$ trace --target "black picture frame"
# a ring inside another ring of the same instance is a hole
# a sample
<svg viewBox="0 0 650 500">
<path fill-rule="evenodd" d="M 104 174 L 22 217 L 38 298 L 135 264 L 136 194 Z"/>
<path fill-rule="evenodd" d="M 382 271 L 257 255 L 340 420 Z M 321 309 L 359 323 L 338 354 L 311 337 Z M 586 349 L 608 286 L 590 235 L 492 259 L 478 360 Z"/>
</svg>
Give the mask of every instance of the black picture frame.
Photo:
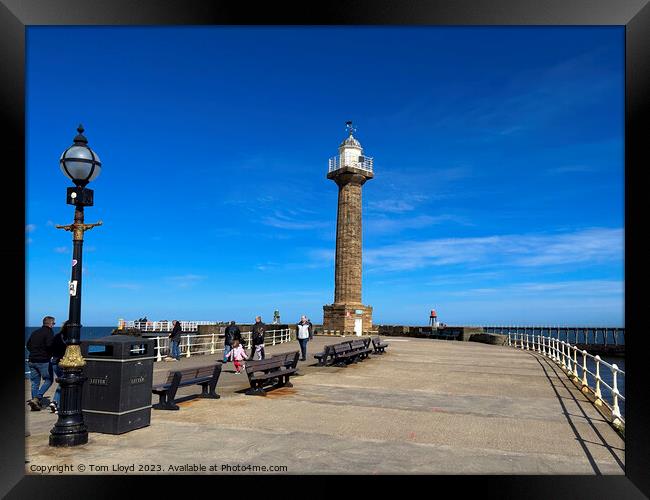
<svg viewBox="0 0 650 500">
<path fill-rule="evenodd" d="M 650 7 L 647 0 L 366 0 L 292 3 L 264 2 L 254 6 L 242 1 L 168 0 L 115 0 L 102 2 L 86 0 L 0 0 L 0 106 L 6 126 L 3 136 L 4 182 L 7 212 L 3 226 L 9 226 L 10 243 L 1 245 L 5 266 L 10 272 L 5 282 L 3 347 L 4 357 L 1 426 L 0 494 L 9 498 L 57 498 L 65 493 L 65 498 L 113 497 L 133 491 L 135 480 L 130 476 L 44 476 L 24 475 L 24 389 L 21 333 L 25 324 L 25 218 L 10 216 L 20 202 L 25 207 L 25 29 L 30 25 L 251 25 L 262 24 L 303 25 L 574 25 L 625 25 L 626 38 L 625 171 L 625 260 L 626 382 L 626 476 L 429 476 L 422 478 L 433 495 L 441 494 L 443 486 L 451 487 L 454 495 L 461 495 L 472 487 L 479 487 L 481 496 L 504 498 L 642 498 L 650 495 L 649 379 L 646 368 L 649 346 L 643 343 L 641 291 L 647 271 L 643 250 L 642 177 L 649 164 L 650 139 L 644 131 L 650 127 Z M 171 491 L 171 481 L 178 483 L 180 476 L 168 477 L 146 476 L 152 482 L 150 494 Z M 225 476 L 216 483 L 215 494 L 229 491 Z"/>
</svg>

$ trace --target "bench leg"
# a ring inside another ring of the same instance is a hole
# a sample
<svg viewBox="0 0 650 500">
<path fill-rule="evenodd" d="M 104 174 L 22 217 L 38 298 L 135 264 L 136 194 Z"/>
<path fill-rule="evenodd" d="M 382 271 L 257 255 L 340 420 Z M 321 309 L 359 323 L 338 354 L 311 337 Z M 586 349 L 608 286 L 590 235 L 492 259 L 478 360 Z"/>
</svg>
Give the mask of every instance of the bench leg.
<svg viewBox="0 0 650 500">
<path fill-rule="evenodd" d="M 290 381 L 290 375 L 286 375 L 282 377 L 281 380 L 283 379 L 283 381 L 281 384 L 281 386 L 286 387 L 293 387 L 293 385 Z"/>
<path fill-rule="evenodd" d="M 220 395 L 216 394 L 215 390 L 214 392 L 215 387 L 209 387 L 209 385 L 213 385 L 208 382 L 207 383 L 201 384 L 202 389 L 202 393 L 198 396 L 201 398 L 215 399 L 219 399 Z M 207 390 L 210 389 L 210 391 Z"/>
<path fill-rule="evenodd" d="M 263 396 L 267 396 L 266 392 L 263 388 L 259 387 L 251 387 L 245 393 L 246 395 Z"/>
<path fill-rule="evenodd" d="M 159 393 L 159 403 L 152 405 L 152 409 L 163 410 L 179 410 L 178 406 L 167 400 L 167 392 Z"/>
</svg>

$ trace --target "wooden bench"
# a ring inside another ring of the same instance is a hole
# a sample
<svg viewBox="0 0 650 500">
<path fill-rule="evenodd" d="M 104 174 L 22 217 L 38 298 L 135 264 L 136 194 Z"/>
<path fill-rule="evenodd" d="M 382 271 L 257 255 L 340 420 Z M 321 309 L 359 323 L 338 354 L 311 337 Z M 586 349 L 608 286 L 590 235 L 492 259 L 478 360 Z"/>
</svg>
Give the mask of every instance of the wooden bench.
<svg viewBox="0 0 650 500">
<path fill-rule="evenodd" d="M 381 341 L 380 337 L 373 337 L 372 340 L 373 346 L 376 354 L 381 354 L 385 353 L 385 349 L 390 345 Z"/>
<path fill-rule="evenodd" d="M 262 360 L 247 361 L 246 365 L 246 371 L 251 388 L 246 391 L 246 395 L 255 395 L 266 396 L 265 385 L 274 384 L 278 387 L 293 387 L 289 379 L 291 375 L 295 373 L 297 369 L 285 366 L 285 358 L 279 356 L 275 356 Z"/>
<path fill-rule="evenodd" d="M 315 354 L 314 353 L 313 357 L 318 360 L 318 364 L 321 365 L 325 365 L 329 357 L 330 359 L 333 355 L 333 345 L 326 345 L 323 351 Z"/>
<path fill-rule="evenodd" d="M 344 366 L 348 364 L 357 360 L 359 353 L 352 349 L 350 342 L 343 342 L 332 346 L 333 350 L 332 359 L 332 364 L 339 366 Z"/>
<path fill-rule="evenodd" d="M 163 410 L 179 410 L 179 406 L 174 403 L 178 388 L 191 385 L 201 385 L 203 391 L 198 397 L 205 398 L 218 399 L 221 397 L 215 391 L 216 386 L 220 376 L 222 366 L 221 362 L 217 362 L 215 365 L 211 365 L 169 372 L 165 383 L 152 386 L 152 393 L 159 395 L 159 403 L 152 405 L 152 408 Z"/>
<path fill-rule="evenodd" d="M 368 348 L 365 342 L 361 340 L 354 340 L 350 342 L 351 347 L 352 351 L 358 354 L 357 360 L 361 360 L 366 359 L 372 351 L 372 349 Z"/>
<path fill-rule="evenodd" d="M 293 369 L 297 368 L 300 353 L 297 351 L 291 351 L 293 352 L 288 352 L 271 355 L 270 358 L 275 358 L 275 357 L 283 359 L 284 366 L 287 368 Z"/>
</svg>

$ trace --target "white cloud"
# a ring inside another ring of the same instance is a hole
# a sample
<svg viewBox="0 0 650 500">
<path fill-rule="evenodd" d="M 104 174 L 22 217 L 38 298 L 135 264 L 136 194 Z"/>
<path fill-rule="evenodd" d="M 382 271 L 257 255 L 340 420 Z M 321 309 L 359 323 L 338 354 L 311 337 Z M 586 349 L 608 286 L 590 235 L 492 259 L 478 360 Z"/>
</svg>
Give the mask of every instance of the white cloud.
<svg viewBox="0 0 650 500">
<path fill-rule="evenodd" d="M 70 248 L 68 247 L 56 247 L 55 249 L 54 247 L 54 252 L 62 254 L 70 253 Z"/>
<path fill-rule="evenodd" d="M 437 216 L 421 215 L 409 218 L 398 218 L 376 217 L 367 221 L 364 225 L 365 229 L 371 234 L 380 233 L 393 233 L 401 230 L 416 229 L 446 222 L 454 222 L 467 225 L 468 224 L 463 218 L 447 214 Z"/>
<path fill-rule="evenodd" d="M 368 203 L 368 208 L 376 212 L 401 213 L 410 211 L 414 210 L 415 206 L 414 204 L 408 201 L 403 200 L 387 199 L 377 201 L 373 201 Z"/>
<path fill-rule="evenodd" d="M 29 224 L 25 226 L 25 232 L 28 233 L 32 232 L 36 230 L 36 225 L 32 224 Z"/>
<path fill-rule="evenodd" d="M 137 290 L 142 288 L 143 287 L 139 284 L 129 283 L 114 283 L 107 285 L 111 288 L 117 288 L 124 289 Z"/>
<path fill-rule="evenodd" d="M 302 215 L 311 214 L 314 212 L 300 209 L 302 210 L 287 210 L 281 211 L 277 210 L 273 212 L 273 214 L 262 217 L 260 221 L 264 224 L 273 227 L 290 230 L 302 230 L 317 229 L 327 227 L 331 224 L 330 223 L 321 221 L 303 220 Z"/>
<path fill-rule="evenodd" d="M 171 276 L 166 279 L 168 279 L 174 281 L 196 281 L 201 280 L 206 278 L 206 276 L 205 275 L 185 274 L 187 275 L 175 276 Z"/>
<path fill-rule="evenodd" d="M 584 165 L 566 165 L 562 166 L 553 168 L 547 170 L 547 173 L 552 174 L 578 173 L 585 172 L 591 172 L 595 171 L 595 168 Z"/>
<path fill-rule="evenodd" d="M 187 275 L 175 276 L 167 277 L 166 279 L 171 281 L 175 283 L 178 287 L 185 288 L 193 285 L 202 280 L 208 276 L 191 274 L 185 274 Z"/>
<path fill-rule="evenodd" d="M 479 266 L 519 266 L 523 267 L 556 266 L 588 262 L 592 263 L 619 260 L 623 259 L 623 246 L 624 238 L 623 229 L 593 228 L 572 233 L 532 235 L 502 235 L 472 238 L 439 239 L 420 241 L 406 241 L 382 247 L 369 249 L 364 252 L 364 261 L 369 267 L 386 271 L 412 270 L 426 267 L 459 264 L 473 264 Z"/>
<path fill-rule="evenodd" d="M 509 300 L 518 296 L 551 298 L 566 297 L 622 296 L 624 292 L 624 281 L 620 280 L 575 280 L 559 282 L 531 282 L 511 284 L 500 287 L 484 288 L 478 288 L 459 291 L 449 291 L 446 295 L 453 296 L 473 297 L 488 296 L 494 294 L 507 295 Z"/>
</svg>

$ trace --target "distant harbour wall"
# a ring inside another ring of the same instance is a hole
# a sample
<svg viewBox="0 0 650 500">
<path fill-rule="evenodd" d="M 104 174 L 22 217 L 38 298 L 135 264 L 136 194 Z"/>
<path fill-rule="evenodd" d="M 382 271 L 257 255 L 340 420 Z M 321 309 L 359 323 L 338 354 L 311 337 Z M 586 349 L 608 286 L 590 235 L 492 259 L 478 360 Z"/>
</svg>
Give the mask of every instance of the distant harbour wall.
<svg viewBox="0 0 650 500">
<path fill-rule="evenodd" d="M 440 339 L 445 340 L 468 341 L 478 342 L 496 345 L 503 345 L 507 344 L 507 335 L 494 334 L 485 332 L 483 327 L 469 326 L 446 326 L 442 328 L 437 328 L 429 326 L 386 325 L 376 325 L 379 335 Z"/>
</svg>

